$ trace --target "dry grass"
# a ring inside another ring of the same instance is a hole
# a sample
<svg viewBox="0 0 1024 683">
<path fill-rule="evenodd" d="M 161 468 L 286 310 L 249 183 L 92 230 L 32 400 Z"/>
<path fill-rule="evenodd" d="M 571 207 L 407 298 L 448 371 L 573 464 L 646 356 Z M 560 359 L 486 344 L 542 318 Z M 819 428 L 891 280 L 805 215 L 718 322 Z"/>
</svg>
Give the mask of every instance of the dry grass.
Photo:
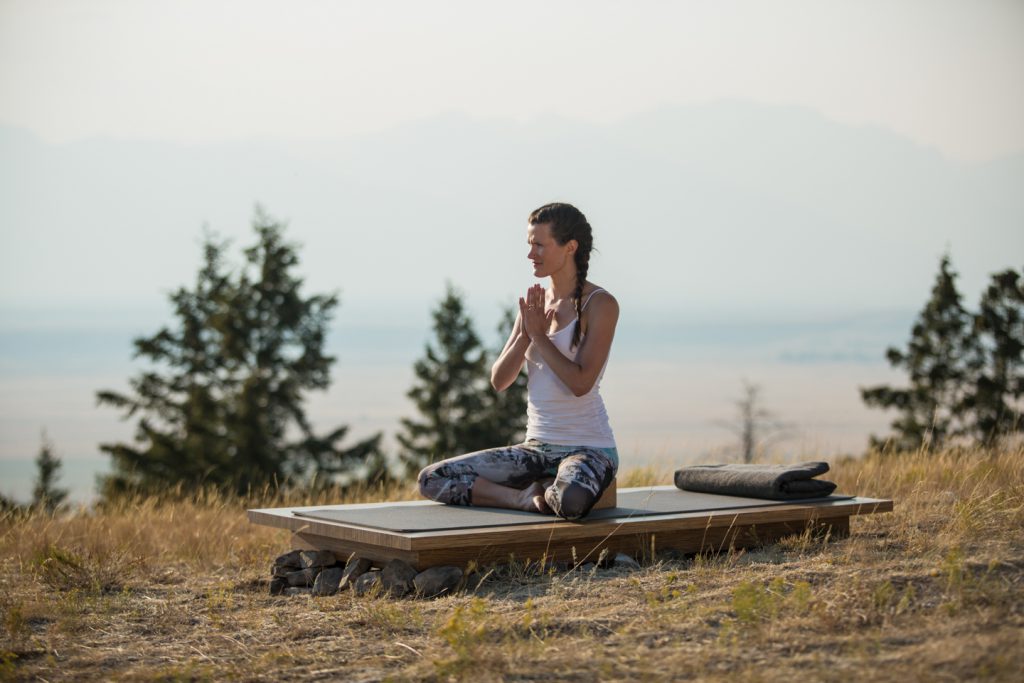
<svg viewBox="0 0 1024 683">
<path fill-rule="evenodd" d="M 1024 665 L 1024 453 L 1020 449 L 992 454 L 970 451 L 874 456 L 834 464 L 840 490 L 896 500 L 895 513 L 853 518 L 850 538 L 828 542 L 800 536 L 759 550 L 671 560 L 659 555 L 634 574 L 617 570 L 564 573 L 518 565 L 492 571 L 478 588 L 434 601 L 357 599 L 346 593 L 330 598 L 269 597 L 265 583 L 271 558 L 286 548 L 288 533 L 246 523 L 243 503 L 212 496 L 183 504 L 143 501 L 53 518 L 41 515 L 0 521 L 0 680 L 454 680 L 661 680 L 693 678 L 712 680 L 1020 680 Z M 647 470 L 624 474 L 621 486 L 668 482 L 670 473 Z M 412 497 L 410 489 L 361 492 L 360 500 Z M 249 506 L 299 501 L 249 500 Z"/>
</svg>

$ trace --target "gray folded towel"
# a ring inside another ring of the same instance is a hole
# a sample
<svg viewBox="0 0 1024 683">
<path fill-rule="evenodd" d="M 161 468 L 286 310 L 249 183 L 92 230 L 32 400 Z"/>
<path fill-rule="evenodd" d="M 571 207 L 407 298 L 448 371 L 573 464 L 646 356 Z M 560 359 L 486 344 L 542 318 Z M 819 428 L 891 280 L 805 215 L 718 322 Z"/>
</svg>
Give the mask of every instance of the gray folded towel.
<svg viewBox="0 0 1024 683">
<path fill-rule="evenodd" d="M 829 471 L 829 465 L 824 462 L 806 462 L 792 465 L 731 464 L 690 466 L 676 471 L 674 477 L 675 486 L 681 489 L 709 493 L 778 500 L 796 500 L 829 496 L 835 489 L 836 483 L 812 478 Z"/>
</svg>

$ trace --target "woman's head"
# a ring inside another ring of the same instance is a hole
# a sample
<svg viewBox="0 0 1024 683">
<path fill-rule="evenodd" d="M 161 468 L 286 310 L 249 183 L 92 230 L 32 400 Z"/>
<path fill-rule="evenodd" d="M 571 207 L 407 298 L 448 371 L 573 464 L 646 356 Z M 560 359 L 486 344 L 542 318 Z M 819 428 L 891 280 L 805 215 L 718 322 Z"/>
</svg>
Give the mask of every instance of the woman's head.
<svg viewBox="0 0 1024 683">
<path fill-rule="evenodd" d="M 592 248 L 592 232 L 591 227 L 583 213 L 575 207 L 566 203 L 549 203 L 533 211 L 528 218 L 528 224 L 535 226 L 548 224 L 551 235 L 560 245 L 565 245 L 572 240 L 577 241 L 577 252 L 582 252 L 589 259 L 589 253 Z"/>
<path fill-rule="evenodd" d="M 549 203 L 533 211 L 528 218 L 531 246 L 536 242 L 547 243 L 552 242 L 562 248 L 557 250 L 558 262 L 546 262 L 543 275 L 550 275 L 554 269 L 560 268 L 562 258 L 571 257 L 576 268 L 578 279 L 581 284 L 585 281 L 591 251 L 593 247 L 592 230 L 583 213 L 573 206 L 565 203 Z M 538 263 L 531 249 L 530 259 Z"/>
<path fill-rule="evenodd" d="M 533 211 L 528 218 L 528 222 L 532 229 L 545 237 L 549 235 L 552 240 L 563 249 L 558 250 L 564 256 L 571 256 L 576 270 L 576 285 L 573 296 L 578 319 L 582 314 L 582 294 L 588 272 L 590 255 L 593 248 L 592 229 L 583 213 L 575 207 L 566 203 L 549 203 Z M 578 320 L 573 337 L 573 346 L 578 345 L 580 338 L 580 328 Z M 531 259 L 537 262 L 533 255 L 535 251 L 531 247 Z M 537 231 L 542 225 L 546 230 Z M 549 263 L 549 270 L 556 263 Z M 542 274 L 542 270 L 536 270 L 536 274 Z"/>
</svg>

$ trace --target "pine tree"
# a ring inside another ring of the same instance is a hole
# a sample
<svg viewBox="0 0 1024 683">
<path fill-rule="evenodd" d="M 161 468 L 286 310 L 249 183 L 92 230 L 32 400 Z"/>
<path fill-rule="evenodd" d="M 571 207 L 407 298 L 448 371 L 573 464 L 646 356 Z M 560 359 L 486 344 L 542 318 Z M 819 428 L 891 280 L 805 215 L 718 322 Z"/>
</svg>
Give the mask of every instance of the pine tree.
<svg viewBox="0 0 1024 683">
<path fill-rule="evenodd" d="M 223 263 L 227 244 L 207 235 L 204 242 L 204 260 L 193 289 L 180 288 L 170 296 L 177 326 L 161 328 L 154 336 L 134 339 L 135 356 L 147 359 L 152 366 L 130 381 L 133 396 L 105 390 L 97 393 L 98 402 L 126 410 L 126 418 L 140 415 L 134 444 L 103 444 L 100 449 L 112 455 L 114 472 L 102 482 L 105 496 L 127 491 L 159 493 L 177 485 L 188 491 L 207 484 L 242 493 L 253 487 L 286 482 L 325 483 L 340 473 L 351 472 L 379 450 L 379 434 L 345 449 L 338 446 L 348 427 L 338 427 L 322 435 L 314 433 L 302 407 L 304 391 L 328 388 L 332 358 L 323 352 L 326 329 L 337 302 L 337 294 L 301 296 L 302 280 L 293 273 L 298 263 L 296 248 L 282 239 L 283 227 L 257 207 L 252 223 L 258 241 L 244 252 L 245 265 L 235 274 Z"/>
<path fill-rule="evenodd" d="M 1024 431 L 1021 400 L 1024 395 L 1024 293 L 1024 278 L 1011 269 L 993 275 L 989 286 L 982 294 L 978 313 L 974 319 L 974 327 L 984 352 L 984 365 L 977 374 L 969 404 L 974 416 L 973 425 L 976 438 L 985 445 L 991 445 L 1007 434 Z"/>
<path fill-rule="evenodd" d="M 969 433 L 970 398 L 973 380 L 981 364 L 981 350 L 973 334 L 973 319 L 961 302 L 961 296 L 955 285 L 956 274 L 947 255 L 942 258 L 938 275 L 929 300 L 914 324 L 906 351 L 890 348 L 887 352 L 888 361 L 893 367 L 905 369 L 909 376 L 909 388 L 883 386 L 861 389 L 862 400 L 869 406 L 897 410 L 900 414 L 891 425 L 896 433 L 887 441 L 898 449 L 912 450 L 925 446 L 940 447 L 949 440 Z M 879 447 L 884 441 L 872 437 L 872 444 Z"/>
<path fill-rule="evenodd" d="M 446 287 L 446 294 L 432 314 L 436 347 L 429 343 L 425 347 L 425 356 L 413 365 L 417 381 L 407 394 L 422 417 L 422 422 L 404 418 L 400 422 L 405 433 L 395 435 L 403 450 L 399 457 L 407 475 L 413 476 L 425 465 L 441 459 L 493 446 L 488 440 L 484 412 L 485 404 L 487 355 L 464 307 L 462 296 L 450 283 Z"/>
<path fill-rule="evenodd" d="M 35 461 L 37 469 L 37 476 L 33 492 L 32 506 L 52 512 L 62 505 L 66 499 L 69 492 L 65 489 L 56 488 L 56 484 L 62 464 L 59 458 L 55 455 L 53 445 L 44 431 L 42 435 L 42 445 L 39 453 Z"/>
<path fill-rule="evenodd" d="M 19 515 L 25 512 L 26 508 L 22 505 L 0 493 L 0 520 L 7 516 Z"/>
<path fill-rule="evenodd" d="M 464 307 L 461 293 L 448 283 L 445 297 L 433 312 L 435 344 L 427 344 L 424 357 L 414 364 L 417 381 L 407 395 L 412 399 L 421 417 L 419 421 L 406 418 L 400 420 L 404 431 L 395 436 L 403 449 L 399 456 L 405 476 L 414 476 L 423 466 L 440 459 L 484 449 L 521 442 L 524 436 L 526 417 L 526 376 L 522 372 L 513 384 L 503 392 L 497 392 L 490 386 L 490 368 L 511 332 L 516 317 L 513 309 L 504 310 L 498 326 L 499 346 L 489 352 L 482 344 Z"/>
</svg>

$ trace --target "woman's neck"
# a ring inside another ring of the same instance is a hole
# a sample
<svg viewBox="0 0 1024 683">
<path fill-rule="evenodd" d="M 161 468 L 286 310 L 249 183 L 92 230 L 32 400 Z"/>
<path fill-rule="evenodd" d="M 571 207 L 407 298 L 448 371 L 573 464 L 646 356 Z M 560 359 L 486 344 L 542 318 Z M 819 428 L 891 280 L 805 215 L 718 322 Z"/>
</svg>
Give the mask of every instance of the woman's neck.
<svg viewBox="0 0 1024 683">
<path fill-rule="evenodd" d="M 571 297 L 576 287 L 576 277 L 577 273 L 575 269 L 569 269 L 567 268 L 551 274 L 551 285 L 550 290 L 554 299 L 563 299 Z"/>
</svg>

